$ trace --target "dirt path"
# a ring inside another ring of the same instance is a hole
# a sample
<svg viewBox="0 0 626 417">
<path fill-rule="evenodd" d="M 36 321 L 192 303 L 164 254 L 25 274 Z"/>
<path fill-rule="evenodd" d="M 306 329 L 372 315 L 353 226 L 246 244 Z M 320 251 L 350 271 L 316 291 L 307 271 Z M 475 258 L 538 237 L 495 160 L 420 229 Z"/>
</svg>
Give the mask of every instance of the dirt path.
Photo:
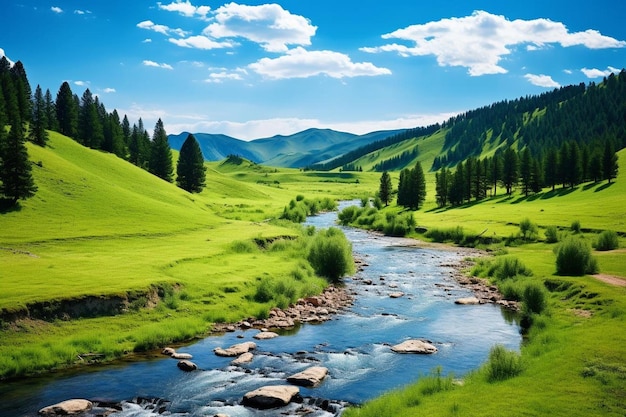
<svg viewBox="0 0 626 417">
<path fill-rule="evenodd" d="M 624 278 L 616 276 L 604 274 L 595 274 L 594 277 L 599 280 L 608 284 L 622 287 L 626 287 L 626 278 Z"/>
</svg>

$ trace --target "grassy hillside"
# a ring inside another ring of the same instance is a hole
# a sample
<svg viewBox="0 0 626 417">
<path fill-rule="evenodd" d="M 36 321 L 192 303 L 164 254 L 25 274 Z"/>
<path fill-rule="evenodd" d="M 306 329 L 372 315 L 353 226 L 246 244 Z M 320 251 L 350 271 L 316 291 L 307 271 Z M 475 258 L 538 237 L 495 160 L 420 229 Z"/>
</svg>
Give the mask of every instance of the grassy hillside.
<svg viewBox="0 0 626 417">
<path fill-rule="evenodd" d="M 54 314 L 54 306 L 67 300 L 128 298 L 127 313 L 75 319 L 64 317 L 46 321 L 30 318 L 0 322 L 3 336 L 0 340 L 0 378 L 74 364 L 79 353 L 92 352 L 108 358 L 205 333 L 215 321 L 233 321 L 253 315 L 265 314 L 274 301 L 259 303 L 252 301 L 260 279 L 289 280 L 296 296 L 319 292 L 324 284 L 302 260 L 302 248 L 297 241 L 283 245 L 283 250 L 261 250 L 253 242 L 300 235 L 300 231 L 287 223 L 265 221 L 278 217 L 287 203 L 298 194 L 321 192 L 334 196 L 364 193 L 365 186 L 351 179 L 307 177 L 305 186 L 296 169 L 280 171 L 256 166 L 208 166 L 206 190 L 199 194 L 190 194 L 110 154 L 88 149 L 61 135 L 51 131 L 49 145 L 43 148 L 29 144 L 34 177 L 39 189 L 35 197 L 21 202 L 19 207 L 0 213 L 0 255 L 1 273 L 0 312 L 20 314 L 27 308 L 39 315 Z M 155 291 L 160 293 L 161 301 L 154 300 Z M 293 273 L 301 279 L 293 281 Z"/>
</svg>

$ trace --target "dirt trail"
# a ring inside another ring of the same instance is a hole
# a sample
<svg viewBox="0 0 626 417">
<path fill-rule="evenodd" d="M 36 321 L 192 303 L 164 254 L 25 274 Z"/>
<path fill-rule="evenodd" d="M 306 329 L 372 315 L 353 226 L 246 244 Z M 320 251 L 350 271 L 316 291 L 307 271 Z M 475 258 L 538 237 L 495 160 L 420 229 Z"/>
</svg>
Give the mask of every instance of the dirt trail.
<svg viewBox="0 0 626 417">
<path fill-rule="evenodd" d="M 626 287 L 626 278 L 622 278 L 622 277 L 604 274 L 595 274 L 594 277 L 599 280 L 609 284 L 622 287 Z"/>
</svg>

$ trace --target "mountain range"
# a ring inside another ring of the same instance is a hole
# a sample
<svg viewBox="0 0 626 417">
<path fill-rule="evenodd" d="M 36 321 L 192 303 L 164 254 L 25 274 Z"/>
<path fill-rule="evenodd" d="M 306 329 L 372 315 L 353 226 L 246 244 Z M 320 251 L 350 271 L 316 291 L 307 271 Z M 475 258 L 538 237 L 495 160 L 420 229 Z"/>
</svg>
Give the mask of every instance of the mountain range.
<svg viewBox="0 0 626 417">
<path fill-rule="evenodd" d="M 353 150 L 396 134 L 404 130 L 396 130 L 378 131 L 360 135 L 328 129 L 311 128 L 288 136 L 278 135 L 268 138 L 261 138 L 249 141 L 245 141 L 221 134 L 193 133 L 202 150 L 205 160 L 210 161 L 222 160 L 229 155 L 234 154 L 258 163 L 279 167 L 301 168 L 318 163 L 326 162 Z M 176 135 L 168 135 L 168 140 L 172 149 L 179 150 L 190 132 L 183 132 Z"/>
</svg>

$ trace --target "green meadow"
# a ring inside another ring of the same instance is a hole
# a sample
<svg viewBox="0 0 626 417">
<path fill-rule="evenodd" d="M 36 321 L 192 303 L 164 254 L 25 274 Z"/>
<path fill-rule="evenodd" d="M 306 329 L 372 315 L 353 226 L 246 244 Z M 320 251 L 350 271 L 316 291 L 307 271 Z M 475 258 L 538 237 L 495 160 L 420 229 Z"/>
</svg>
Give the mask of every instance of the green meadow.
<svg viewBox="0 0 626 417">
<path fill-rule="evenodd" d="M 303 258 L 307 240 L 301 227 L 277 218 L 294 197 L 346 199 L 372 197 L 378 189 L 380 172 L 309 172 L 226 161 L 207 163 L 207 187 L 201 194 L 189 194 L 110 154 L 90 150 L 52 131 L 48 147 L 28 146 L 38 190 L 37 195 L 0 215 L 1 310 L 17 311 L 30 304 L 93 296 L 131 296 L 132 302 L 123 314 L 48 320 L 22 320 L 1 322 L 0 351 L 0 378 L 9 378 L 86 364 L 92 357 L 101 362 L 208 334 L 213 323 L 265 316 L 271 307 L 284 305 L 297 297 L 317 293 L 326 285 Z M 424 209 L 413 213 L 416 224 L 427 230 L 461 227 L 463 235 L 489 237 L 491 242 L 478 245 L 491 257 L 476 259 L 477 265 L 514 257 L 532 273 L 490 280 L 515 295 L 533 283 L 542 289 L 546 304 L 542 311 L 531 313 L 520 352 L 493 358 L 461 380 L 442 369 L 434 369 L 431 375 L 415 375 L 416 382 L 347 412 L 346 416 L 483 416 L 590 415 L 623 416 L 626 411 L 626 287 L 602 282 L 592 276 L 556 276 L 554 249 L 559 243 L 546 243 L 545 232 L 554 225 L 560 239 L 571 236 L 592 245 L 604 229 L 619 234 L 619 249 L 592 252 L 602 274 L 626 278 L 625 221 L 626 173 L 622 172 L 614 183 L 586 183 L 572 189 L 547 190 L 527 198 L 517 193 L 507 197 L 499 188 L 496 197 L 454 208 L 437 209 L 434 200 L 434 173 L 427 173 L 428 194 Z M 536 236 L 526 240 L 520 236 L 520 224 L 526 219 L 537 226 Z M 514 370 L 494 381 L 492 369 L 503 362 Z M 434 146 L 419 148 L 424 161 L 437 153 Z M 261 287 L 277 293 L 271 299 L 255 297 Z M 392 204 L 381 212 L 400 213 L 404 210 Z M 626 150 L 619 151 L 620 167 L 626 167 Z M 425 234 L 411 233 L 412 238 L 428 240 Z M 160 292 L 160 300 L 151 299 L 151 290 Z M 397 188 L 397 173 L 391 175 Z"/>
</svg>

